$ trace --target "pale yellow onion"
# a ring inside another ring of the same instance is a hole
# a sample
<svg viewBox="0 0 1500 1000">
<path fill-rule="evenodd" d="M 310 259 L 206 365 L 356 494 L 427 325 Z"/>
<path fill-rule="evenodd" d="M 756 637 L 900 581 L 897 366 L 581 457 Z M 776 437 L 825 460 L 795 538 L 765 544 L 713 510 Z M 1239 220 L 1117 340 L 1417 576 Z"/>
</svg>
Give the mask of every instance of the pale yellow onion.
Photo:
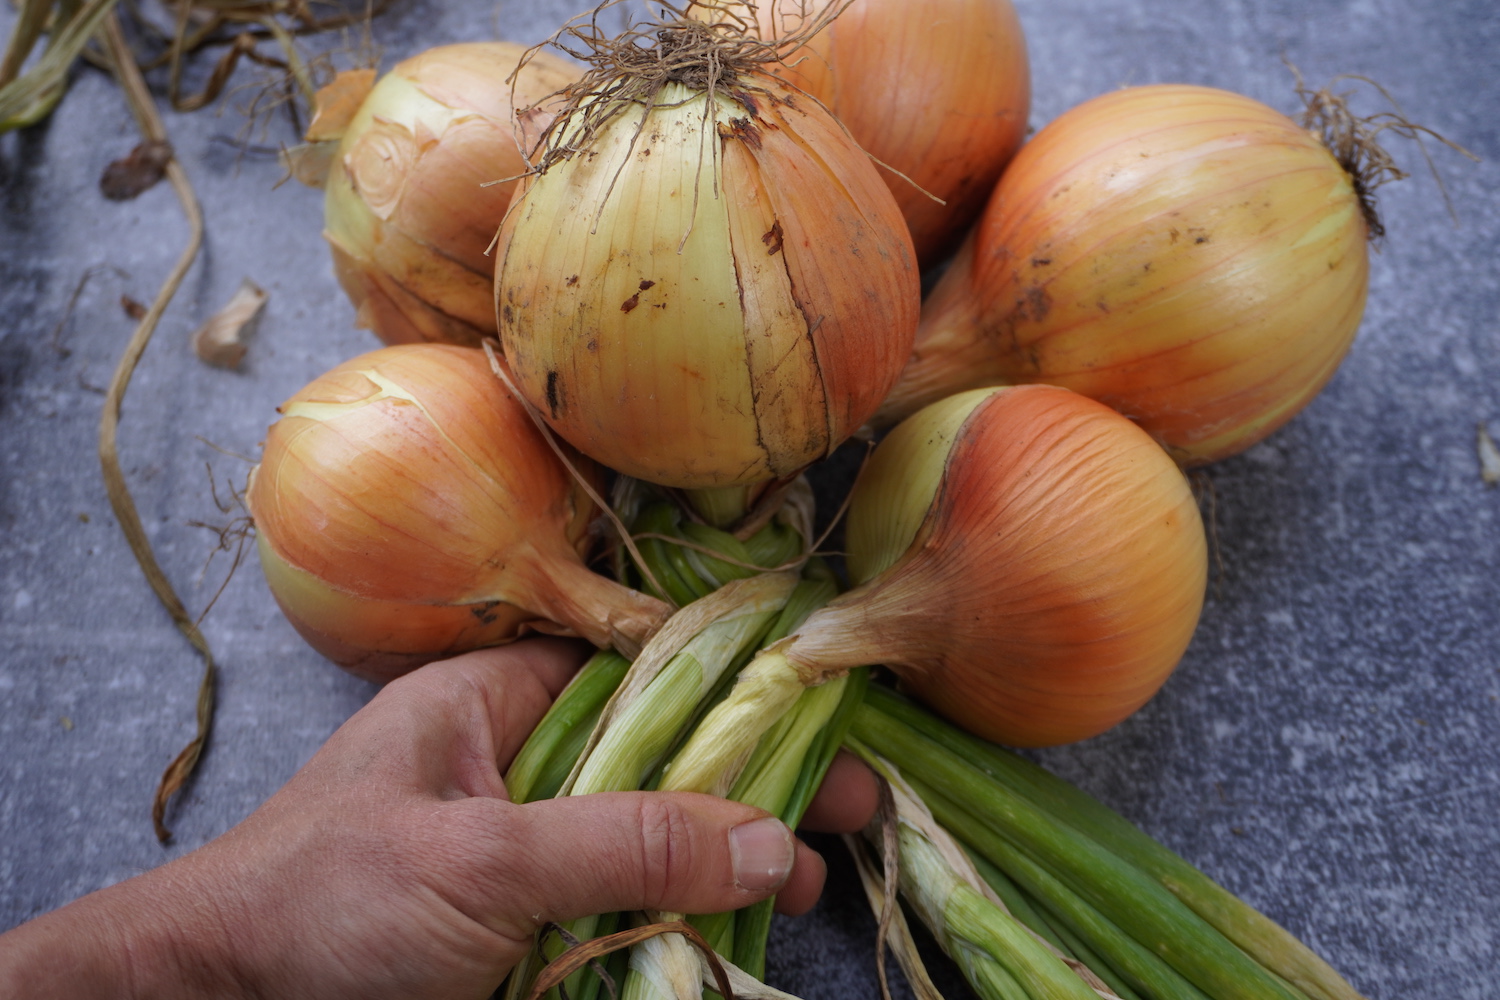
<svg viewBox="0 0 1500 1000">
<path fill-rule="evenodd" d="M 918 277 L 911 242 L 891 195 L 866 157 L 827 113 L 771 77 L 748 73 L 718 89 L 704 135 L 705 94 L 671 82 L 662 87 L 633 147 L 640 112 L 629 107 L 591 138 L 588 150 L 532 179 L 502 228 L 495 285 L 502 343 L 518 387 L 558 432 L 587 454 L 637 478 L 680 488 L 723 488 L 787 477 L 828 454 L 866 421 L 893 384 L 908 351 L 919 305 Z"/>
<path fill-rule="evenodd" d="M 516 177 L 525 171 L 514 115 L 577 79 L 577 68 L 545 52 L 535 54 L 512 83 L 508 80 L 526 49 L 510 42 L 475 42 L 436 47 L 400 63 L 378 82 L 346 128 L 326 181 L 325 236 L 331 246 L 338 278 L 358 309 L 357 321 L 388 343 L 432 341 L 473 345 L 495 333 L 492 290 L 494 260 L 486 254 L 513 195 Z"/>
<path fill-rule="evenodd" d="M 383 681 L 435 658 L 515 639 L 527 630 L 576 634 L 633 655 L 670 613 L 666 605 L 595 574 L 584 565 L 595 507 L 539 433 L 527 412 L 494 375 L 483 352 L 458 346 L 425 344 L 391 347 L 355 358 L 319 377 L 283 404 L 247 491 L 265 576 L 289 620 L 316 649 L 356 674 Z M 593 463 L 576 456 L 581 472 L 599 481 Z"/>
<path fill-rule="evenodd" d="M 1125 89 L 1091 100 L 1060 116 L 1023 148 L 1001 179 L 979 224 L 925 305 L 922 326 L 902 380 L 877 419 L 890 424 L 930 401 L 972 386 L 1036 381 L 1062 385 L 1107 403 L 1136 421 L 1185 465 L 1214 461 L 1250 447 L 1295 415 L 1325 385 L 1350 346 L 1362 313 L 1368 281 L 1367 226 L 1353 178 L 1315 136 L 1272 108 L 1237 94 L 1201 87 L 1164 85 Z"/>
<path fill-rule="evenodd" d="M 1005 166 L 1023 142 L 1030 108 L 1029 63 L 1021 23 L 1010 0 L 856 0 L 775 72 L 828 106 L 877 162 L 911 230 L 919 260 L 924 268 L 940 261 L 973 223 Z M 763 0 L 756 8 L 762 32 L 770 38 L 793 34 L 826 9 L 847 0 L 780 1 L 773 4 Z"/>
<path fill-rule="evenodd" d="M 1145 433 L 1114 410 L 1051 385 L 972 390 L 931 405 L 896 428 L 880 445 L 855 486 L 847 528 L 848 566 L 856 587 L 813 614 L 791 635 L 762 652 L 741 674 L 729 697 L 709 714 L 673 765 L 683 782 L 728 768 L 807 687 L 862 664 L 882 663 L 896 670 L 906 687 L 956 724 L 985 739 L 1020 746 L 1054 745 L 1092 737 L 1128 717 L 1159 689 L 1184 654 L 1199 619 L 1206 584 L 1207 544 L 1197 505 L 1183 473 Z"/>
</svg>

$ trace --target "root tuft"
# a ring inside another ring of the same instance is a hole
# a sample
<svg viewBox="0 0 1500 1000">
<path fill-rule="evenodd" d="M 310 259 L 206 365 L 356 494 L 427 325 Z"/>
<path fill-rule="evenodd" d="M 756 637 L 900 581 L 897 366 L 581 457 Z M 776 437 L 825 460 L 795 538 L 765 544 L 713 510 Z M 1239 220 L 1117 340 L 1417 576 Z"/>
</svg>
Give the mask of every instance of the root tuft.
<svg viewBox="0 0 1500 1000">
<path fill-rule="evenodd" d="M 1379 241 L 1386 233 L 1378 212 L 1375 191 L 1384 184 L 1408 177 L 1381 143 L 1387 132 L 1416 142 L 1437 182 L 1450 215 L 1457 222 L 1457 216 L 1442 180 L 1423 141 L 1424 137 L 1434 139 L 1475 161 L 1479 158 L 1430 128 L 1413 123 L 1387 89 L 1369 77 L 1353 74 L 1335 76 L 1326 87 L 1315 89 L 1308 87 L 1297 67 L 1287 62 L 1296 79 L 1296 91 L 1305 107 L 1298 119 L 1299 124 L 1315 134 L 1350 175 L 1367 225 L 1370 241 Z M 1363 117 L 1356 115 L 1348 105 L 1356 90 L 1336 91 L 1332 88 L 1344 80 L 1362 83 L 1374 89 L 1394 109 Z"/>
<path fill-rule="evenodd" d="M 728 4 L 711 0 L 662 1 L 660 16 L 630 24 L 622 33 L 611 35 L 600 27 L 600 15 L 631 0 L 604 0 L 590 12 L 573 18 L 548 40 L 532 48 L 520 62 L 523 67 L 536 52 L 549 45 L 589 67 L 581 79 L 537 106 L 552 108 L 560 97 L 562 109 L 524 150 L 530 174 L 542 174 L 556 164 L 588 151 L 601 130 L 618 115 L 639 108 L 641 125 L 658 102 L 661 89 L 671 82 L 708 95 L 710 109 L 718 92 L 728 92 L 753 115 L 755 96 L 769 93 L 753 81 L 771 65 L 784 61 L 840 14 L 853 0 L 831 6 L 814 16 L 808 13 L 806 0 L 760 0 L 775 7 L 787 4 L 802 11 L 801 29 L 773 41 L 760 37 L 753 0 Z"/>
</svg>

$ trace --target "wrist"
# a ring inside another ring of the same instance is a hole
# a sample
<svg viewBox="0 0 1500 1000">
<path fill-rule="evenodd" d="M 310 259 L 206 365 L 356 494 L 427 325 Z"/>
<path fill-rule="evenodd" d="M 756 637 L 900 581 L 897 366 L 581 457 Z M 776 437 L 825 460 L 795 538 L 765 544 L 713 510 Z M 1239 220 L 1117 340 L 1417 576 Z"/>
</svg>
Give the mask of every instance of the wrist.
<svg viewBox="0 0 1500 1000">
<path fill-rule="evenodd" d="M 251 995 L 233 960 L 217 901 L 196 895 L 181 860 L 94 893 L 21 926 L 0 937 L 0 996 L 55 997 L 82 1000 L 105 998 L 168 1000 L 180 997 L 237 997 Z"/>
</svg>

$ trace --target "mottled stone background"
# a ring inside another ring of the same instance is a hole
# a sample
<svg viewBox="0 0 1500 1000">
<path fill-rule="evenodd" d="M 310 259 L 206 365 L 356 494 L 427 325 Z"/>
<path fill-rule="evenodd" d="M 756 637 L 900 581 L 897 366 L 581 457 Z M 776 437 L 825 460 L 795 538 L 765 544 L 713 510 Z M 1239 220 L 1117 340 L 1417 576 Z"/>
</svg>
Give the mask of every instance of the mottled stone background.
<svg viewBox="0 0 1500 1000">
<path fill-rule="evenodd" d="M 1352 353 L 1323 396 L 1271 440 L 1206 472 L 1216 498 L 1218 564 L 1199 634 L 1182 666 L 1154 703 L 1099 739 L 1039 755 L 1309 941 L 1375 1000 L 1480 1000 L 1494 995 L 1500 891 L 1500 494 L 1481 483 L 1475 425 L 1484 420 L 1500 438 L 1500 126 L 1500 11 L 1491 0 L 1415 4 L 1384 0 L 1018 0 L 1034 63 L 1034 124 L 1117 85 L 1170 81 L 1222 86 L 1292 110 L 1291 60 L 1316 82 L 1344 72 L 1379 78 L 1414 120 L 1434 127 L 1484 157 L 1479 165 L 1436 151 L 1457 221 L 1412 147 L 1397 150 L 1415 178 L 1380 192 L 1390 236 L 1374 261 L 1368 312 Z M 197 846 L 232 825 L 285 780 L 372 691 L 307 650 L 276 611 L 251 556 L 204 623 L 224 665 L 217 733 L 200 778 L 170 817 L 178 838 L 163 850 L 150 833 L 148 802 L 161 768 L 190 736 L 199 664 L 147 590 L 108 508 L 94 452 L 103 389 L 132 328 L 118 304 L 122 293 L 147 302 L 181 249 L 186 226 L 166 184 L 128 203 L 105 202 L 96 185 L 103 167 L 138 142 L 118 90 L 101 73 L 84 68 L 50 122 L 0 139 L 0 928 L 9 926 Z M 202 609 L 229 568 L 222 554 L 205 568 L 222 523 L 209 482 L 241 481 L 275 405 L 318 372 L 373 345 L 335 284 L 319 232 L 320 194 L 281 179 L 274 158 L 236 152 L 248 91 L 209 111 L 167 117 L 173 139 L 207 211 L 208 243 L 141 365 L 124 411 L 122 461 L 162 563 L 193 609 Z M 777 925 L 769 979 L 809 999 L 874 995 L 867 918 L 846 864 L 837 861 L 828 900 L 810 916 Z M 386 64 L 433 43 L 493 35 L 535 42 L 578 5 L 576 0 L 512 0 L 502 5 L 411 0 L 375 26 Z M 243 372 L 209 370 L 190 357 L 186 336 L 248 276 L 272 294 Z M 292 138 L 280 122 L 250 140 L 270 147 Z M 64 322 L 69 297 L 89 269 L 95 273 Z M 0 33 L 15 15 L 0 4 Z"/>
</svg>

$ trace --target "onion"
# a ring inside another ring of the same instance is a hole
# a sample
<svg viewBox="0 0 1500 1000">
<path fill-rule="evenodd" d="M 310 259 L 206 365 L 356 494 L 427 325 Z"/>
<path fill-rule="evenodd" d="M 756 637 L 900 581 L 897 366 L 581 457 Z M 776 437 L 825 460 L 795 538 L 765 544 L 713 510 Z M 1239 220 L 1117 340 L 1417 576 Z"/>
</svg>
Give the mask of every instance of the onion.
<svg viewBox="0 0 1500 1000">
<path fill-rule="evenodd" d="M 1245 97 L 1211 88 L 1166 85 L 1125 89 L 1091 100 L 1060 116 L 1024 147 L 1001 179 L 978 226 L 928 300 L 911 361 L 878 420 L 886 424 L 958 389 L 1001 383 L 1048 382 L 1100 399 L 1135 420 L 1185 465 L 1210 462 L 1248 448 L 1294 416 L 1329 380 L 1355 335 L 1366 295 L 1368 227 L 1357 180 L 1316 136 L 1278 112 Z"/>
<path fill-rule="evenodd" d="M 433 341 L 473 345 L 496 332 L 493 314 L 493 258 L 486 256 L 525 165 L 519 149 L 513 108 L 524 109 L 577 79 L 578 69 L 544 52 L 529 60 L 512 83 L 508 80 L 526 50 L 511 42 L 457 44 L 435 48 L 400 63 L 376 85 L 346 128 L 326 184 L 325 237 L 332 247 L 337 277 L 358 309 L 358 324 L 372 329 L 386 343 Z"/>
<path fill-rule="evenodd" d="M 1126 718 L 1154 694 L 1179 662 L 1197 624 L 1206 583 L 1207 547 L 1199 510 L 1183 473 L 1139 427 L 1103 405 L 1056 386 L 1023 386 L 969 391 L 930 406 L 899 426 L 881 443 L 854 489 L 847 529 L 850 576 L 859 585 L 810 616 L 792 636 L 768 647 L 745 669 L 730 696 L 706 719 L 681 755 L 713 774 L 740 753 L 808 686 L 861 664 L 882 663 L 896 670 L 908 687 L 949 719 L 982 738 L 1022 746 L 1054 745 L 1091 737 Z"/>
<path fill-rule="evenodd" d="M 1029 64 L 1020 20 L 1009 0 L 856 0 L 802 49 L 792 53 L 777 74 L 824 103 L 878 163 L 909 226 L 921 266 L 931 266 L 948 253 L 977 216 L 1004 167 L 1021 144 L 1027 125 L 1030 101 Z M 762 2 L 757 9 L 762 32 L 769 37 L 784 35 L 841 0 L 811 0 L 807 4 Z"/>
<path fill-rule="evenodd" d="M 382 682 L 432 659 L 517 638 L 526 630 L 578 635 L 633 656 L 668 615 L 668 605 L 591 572 L 583 563 L 595 511 L 586 494 L 538 432 L 525 408 L 495 378 L 482 351 L 446 345 L 406 345 L 376 351 L 348 361 L 315 380 L 283 405 L 247 491 L 264 573 L 283 611 L 309 644 L 350 671 Z M 578 459 L 583 474 L 598 479 L 592 463 Z"/>
<path fill-rule="evenodd" d="M 788 656 L 822 664 L 848 656 L 833 648 L 852 634 L 871 628 L 877 636 L 858 662 L 884 662 L 898 669 L 911 689 L 951 719 L 984 738 L 1027 747 L 1070 742 L 1096 735 L 1130 715 L 1155 693 L 1179 661 L 1197 625 L 1206 584 L 1207 547 L 1198 507 L 1184 476 L 1146 434 L 1111 410 L 1076 394 L 1046 385 L 966 392 L 928 408 L 892 432 L 873 457 L 852 499 L 847 532 L 850 577 L 861 585 L 823 612 L 827 622 L 807 626 Z"/>
<path fill-rule="evenodd" d="M 894 200 L 868 159 L 830 115 L 759 68 L 775 57 L 775 49 L 728 26 L 685 20 L 638 29 L 612 42 L 594 39 L 596 67 L 585 77 L 573 111 L 557 121 L 544 156 L 501 231 L 495 290 L 504 352 L 518 389 L 564 438 L 599 461 L 639 479 L 674 487 L 720 490 L 790 476 L 830 452 L 865 422 L 894 384 L 907 355 L 919 308 L 918 276 L 911 242 Z"/>
</svg>

